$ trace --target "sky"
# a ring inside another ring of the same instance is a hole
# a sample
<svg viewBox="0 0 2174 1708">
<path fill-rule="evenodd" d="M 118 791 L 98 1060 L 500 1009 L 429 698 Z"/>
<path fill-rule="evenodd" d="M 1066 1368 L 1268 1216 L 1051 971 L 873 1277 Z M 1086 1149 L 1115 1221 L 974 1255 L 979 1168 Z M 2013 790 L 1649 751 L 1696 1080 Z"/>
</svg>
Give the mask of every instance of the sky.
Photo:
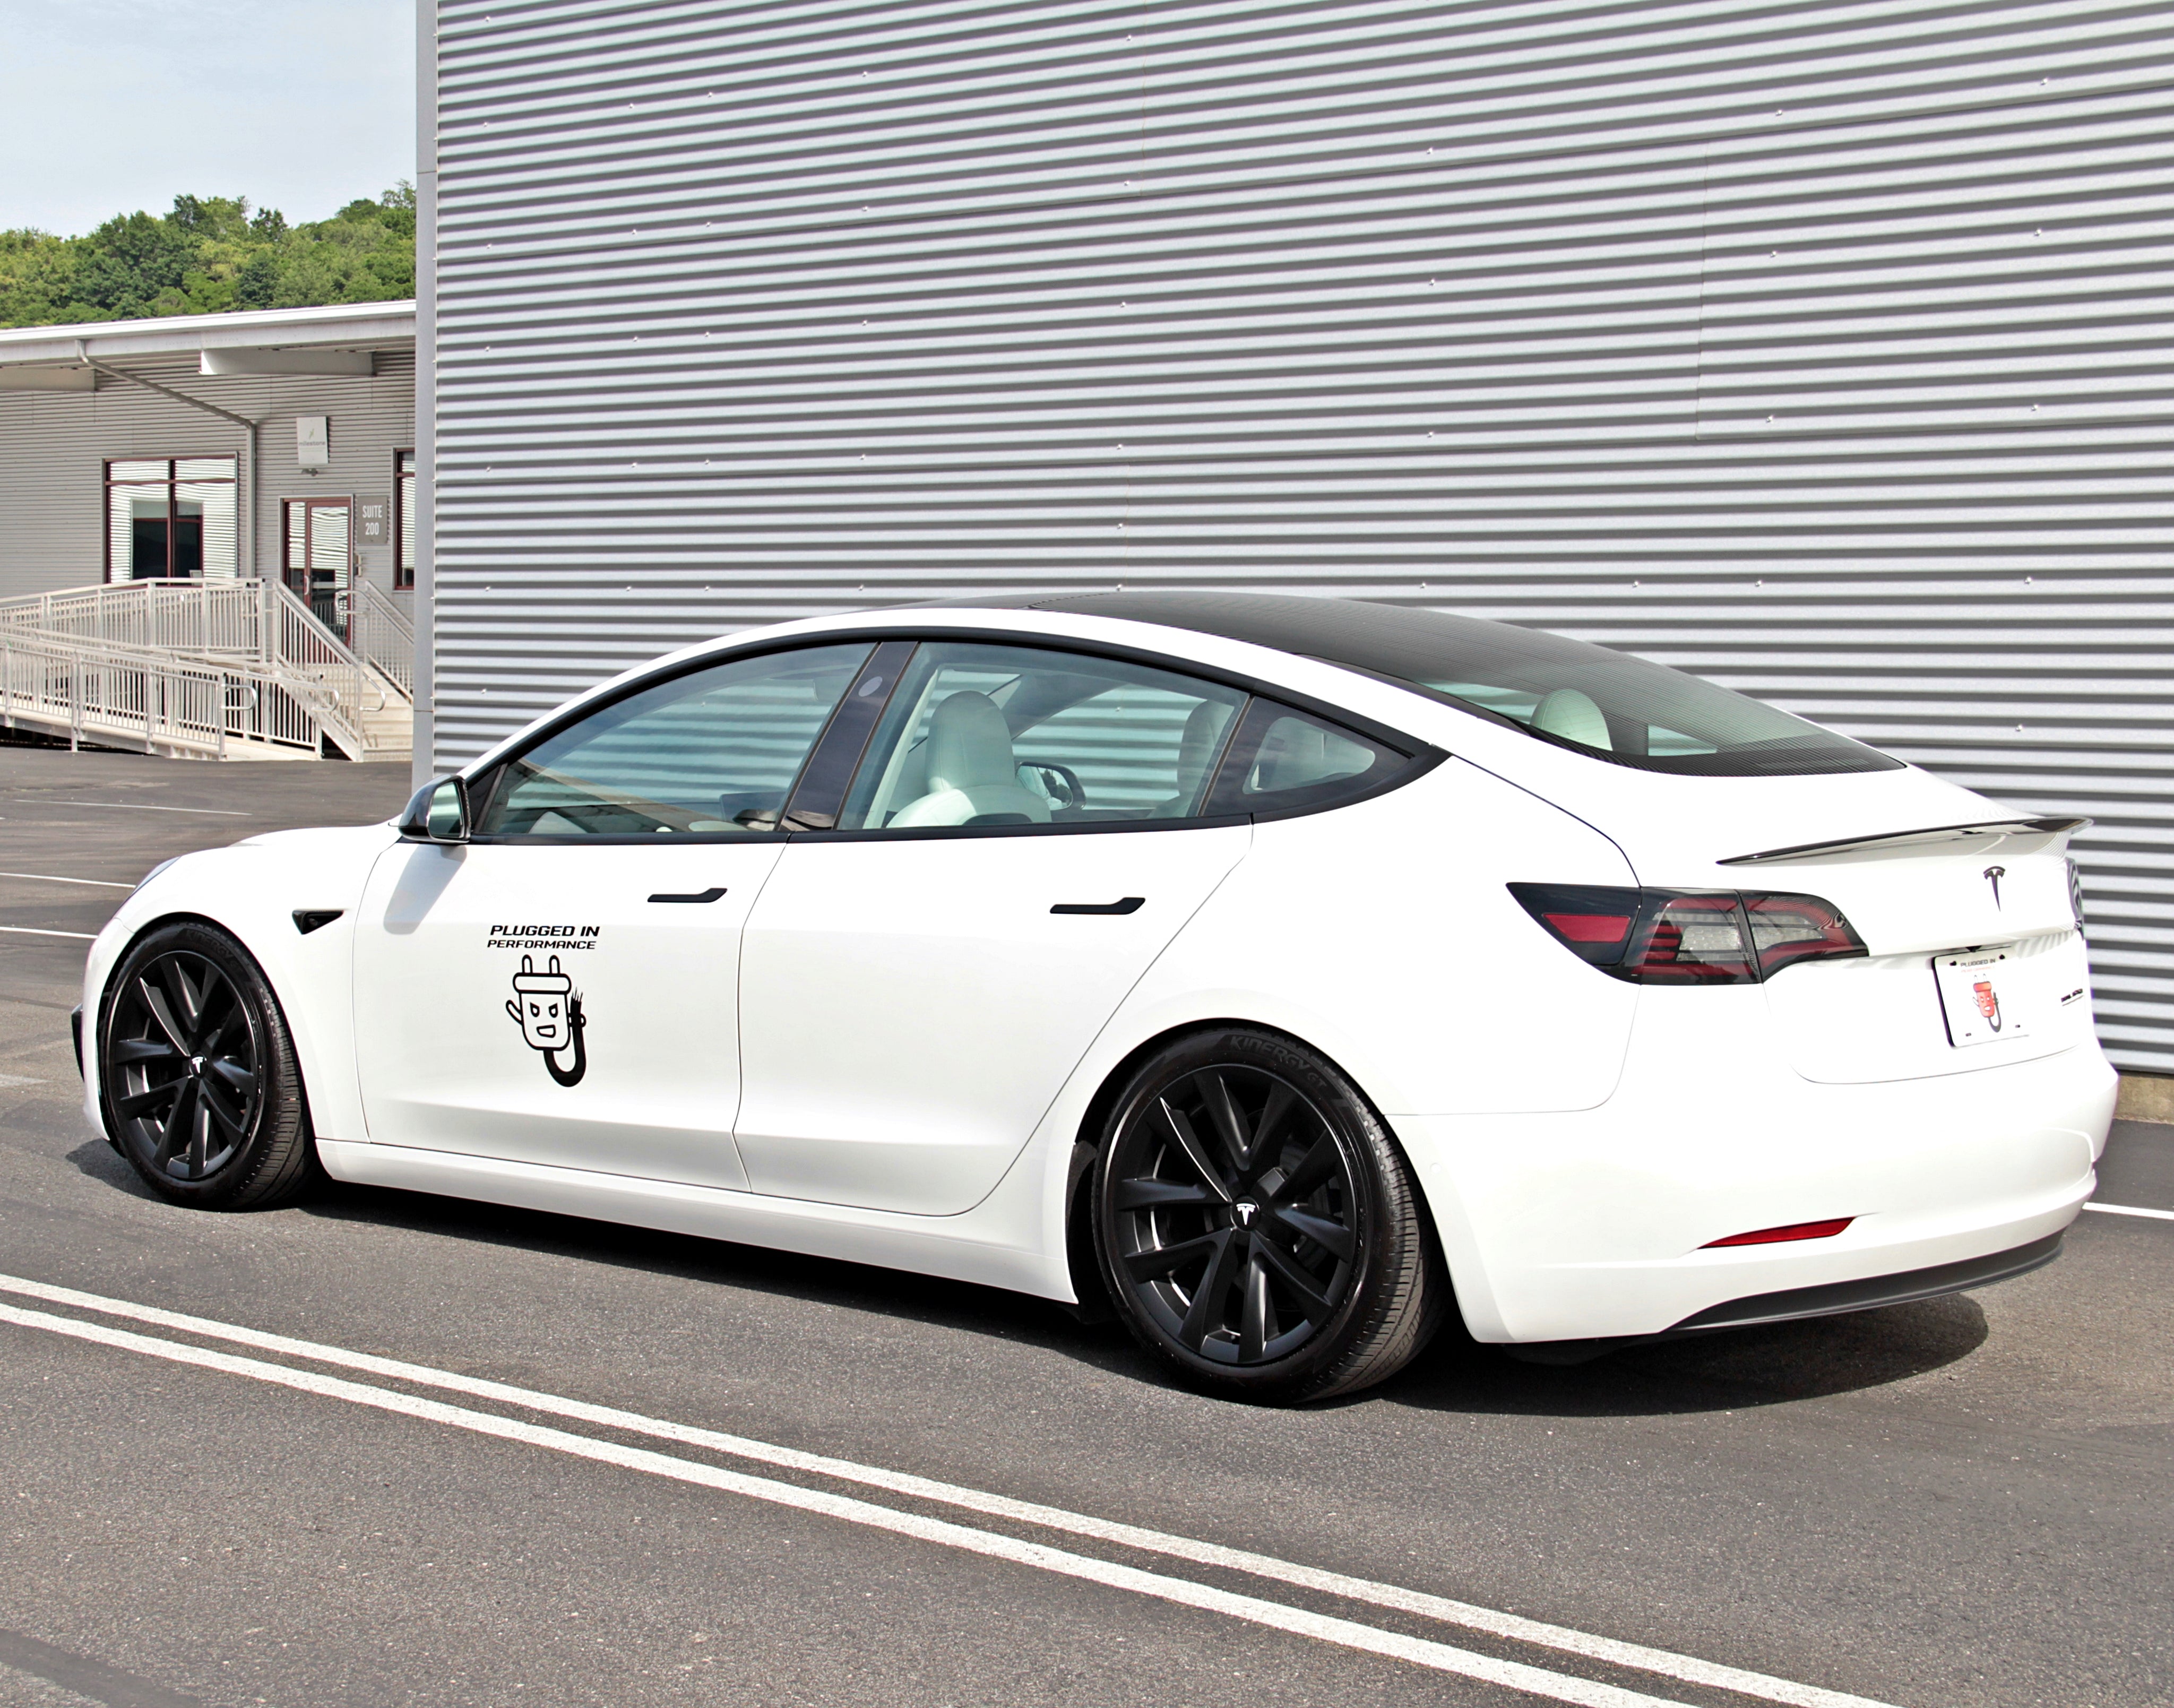
<svg viewBox="0 0 2174 1708">
<path fill-rule="evenodd" d="M 356 197 L 374 197 L 414 173 L 414 0 L 0 0 L 0 230 L 28 227 L 78 235 L 122 212 L 167 212 L 176 193 L 246 197 L 254 208 L 279 208 L 291 223 L 324 218 Z"/>
</svg>

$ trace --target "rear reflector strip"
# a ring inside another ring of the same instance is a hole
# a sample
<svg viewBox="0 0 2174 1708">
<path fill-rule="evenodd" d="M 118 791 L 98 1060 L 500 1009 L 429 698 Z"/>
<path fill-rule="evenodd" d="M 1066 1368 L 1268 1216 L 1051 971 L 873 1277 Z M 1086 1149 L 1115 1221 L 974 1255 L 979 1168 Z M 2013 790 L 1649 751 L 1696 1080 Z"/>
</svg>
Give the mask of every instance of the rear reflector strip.
<svg viewBox="0 0 2174 1708">
<path fill-rule="evenodd" d="M 1702 1249 L 1749 1246 L 1826 1238 L 1840 1234 L 1856 1219 L 1850 1217 L 1780 1226 L 1743 1233 L 1708 1242 Z"/>
</svg>

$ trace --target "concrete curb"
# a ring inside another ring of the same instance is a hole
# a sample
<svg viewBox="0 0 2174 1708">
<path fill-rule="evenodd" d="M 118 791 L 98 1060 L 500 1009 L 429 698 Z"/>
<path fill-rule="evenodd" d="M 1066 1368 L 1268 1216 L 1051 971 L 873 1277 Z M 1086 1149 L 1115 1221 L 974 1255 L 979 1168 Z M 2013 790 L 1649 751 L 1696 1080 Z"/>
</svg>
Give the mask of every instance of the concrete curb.
<svg viewBox="0 0 2174 1708">
<path fill-rule="evenodd" d="M 2116 1114 L 2117 1119 L 2174 1124 L 2174 1077 L 2126 1074 L 2121 1077 Z"/>
</svg>

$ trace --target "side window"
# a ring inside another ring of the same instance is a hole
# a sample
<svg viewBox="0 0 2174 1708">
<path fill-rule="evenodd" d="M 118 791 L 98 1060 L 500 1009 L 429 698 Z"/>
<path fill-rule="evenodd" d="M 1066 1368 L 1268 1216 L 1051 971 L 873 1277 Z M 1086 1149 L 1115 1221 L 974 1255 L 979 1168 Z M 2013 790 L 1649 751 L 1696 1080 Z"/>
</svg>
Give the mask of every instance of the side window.
<svg viewBox="0 0 2174 1708">
<path fill-rule="evenodd" d="M 1246 697 L 1244 692 L 1138 664 L 1051 650 L 966 642 L 927 641 L 920 647 L 886 710 L 846 800 L 841 829 L 975 828 L 1169 820 L 1199 814 L 1209 781 Z"/>
<path fill-rule="evenodd" d="M 760 833 L 775 830 L 796 777 L 841 696 L 872 651 L 865 642 L 761 655 L 725 662 L 629 695 L 547 738 L 504 766 L 479 816 L 479 835 L 547 836 Z"/>
<path fill-rule="evenodd" d="M 1344 727 L 1264 699 L 1251 704 L 1217 778 L 1206 808 L 1211 814 L 1253 814 L 1322 807 L 1370 791 L 1394 777 L 1411 762 L 1409 757 Z"/>
</svg>

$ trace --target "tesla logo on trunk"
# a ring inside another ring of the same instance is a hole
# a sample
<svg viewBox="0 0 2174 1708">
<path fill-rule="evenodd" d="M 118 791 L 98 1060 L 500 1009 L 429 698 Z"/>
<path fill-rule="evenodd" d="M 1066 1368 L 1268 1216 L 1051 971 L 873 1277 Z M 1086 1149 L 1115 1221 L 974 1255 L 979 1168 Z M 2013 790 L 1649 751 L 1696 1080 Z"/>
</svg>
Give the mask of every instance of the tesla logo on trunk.
<svg viewBox="0 0 2174 1708">
<path fill-rule="evenodd" d="M 2000 907 L 2000 880 L 2005 874 L 2005 868 L 1998 865 L 1987 868 L 1982 874 L 1990 884 L 1996 908 Z"/>
</svg>

